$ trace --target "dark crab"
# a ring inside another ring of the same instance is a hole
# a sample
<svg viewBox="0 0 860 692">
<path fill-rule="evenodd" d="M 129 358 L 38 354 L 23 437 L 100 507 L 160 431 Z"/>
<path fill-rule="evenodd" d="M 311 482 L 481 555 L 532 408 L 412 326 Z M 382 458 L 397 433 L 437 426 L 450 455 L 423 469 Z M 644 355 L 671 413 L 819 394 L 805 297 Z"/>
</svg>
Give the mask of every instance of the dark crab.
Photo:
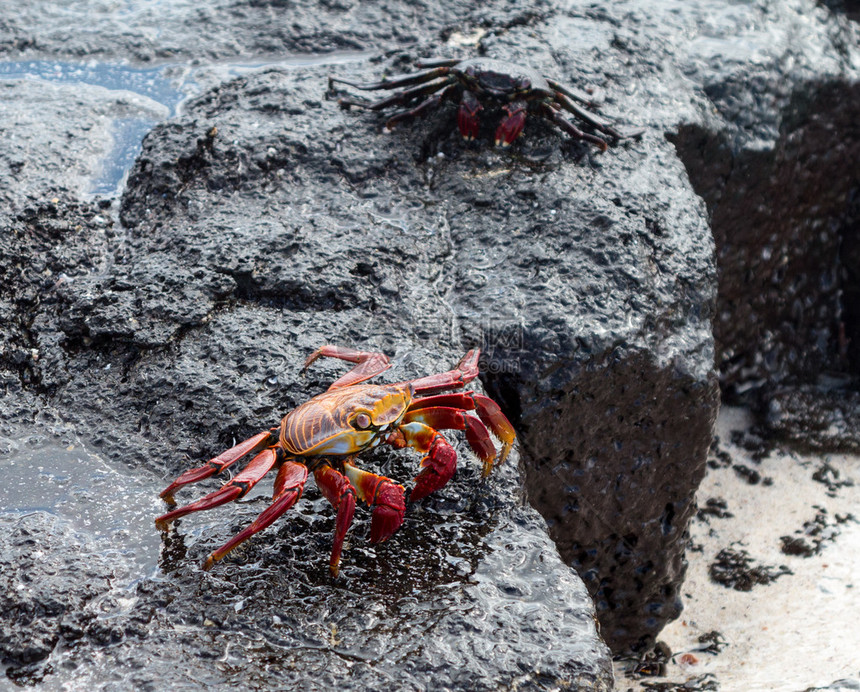
<svg viewBox="0 0 860 692">
<path fill-rule="evenodd" d="M 389 128 L 399 121 L 419 115 L 440 104 L 444 99 L 459 100 L 458 121 L 459 130 L 465 139 L 472 140 L 477 136 L 479 128 L 479 113 L 483 109 L 482 100 L 500 103 L 505 114 L 495 133 L 495 145 L 509 146 L 522 132 L 529 112 L 549 120 L 571 136 L 592 143 L 604 151 L 610 142 L 637 136 L 642 130 L 625 132 L 615 129 L 609 121 L 587 109 L 594 106 L 589 96 L 546 77 L 532 69 L 504 61 L 485 58 L 464 60 L 441 59 L 418 62 L 419 72 L 387 78 L 377 83 L 362 84 L 331 77 L 328 84 L 341 83 L 364 90 L 404 89 L 374 103 L 341 98 L 340 103 L 343 107 L 356 106 L 378 111 L 394 105 L 408 108 L 394 115 L 386 122 Z M 573 114 L 590 132 L 584 132 L 564 116 L 564 111 Z"/>
</svg>

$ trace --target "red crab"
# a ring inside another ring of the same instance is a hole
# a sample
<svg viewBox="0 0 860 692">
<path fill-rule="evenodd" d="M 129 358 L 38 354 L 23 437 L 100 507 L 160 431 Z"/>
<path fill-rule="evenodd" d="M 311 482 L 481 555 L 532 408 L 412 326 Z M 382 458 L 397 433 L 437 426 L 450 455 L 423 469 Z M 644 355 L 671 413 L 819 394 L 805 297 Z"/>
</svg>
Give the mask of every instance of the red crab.
<svg viewBox="0 0 860 692">
<path fill-rule="evenodd" d="M 203 569 L 207 569 L 248 538 L 269 526 L 299 500 L 309 472 L 313 472 L 318 488 L 338 511 L 329 571 L 336 577 L 345 535 L 352 522 L 356 495 L 372 508 L 371 543 L 385 541 L 402 525 L 405 513 L 405 488 L 385 477 L 361 469 L 353 463 L 357 455 L 384 442 L 397 448 L 412 447 L 425 454 L 409 500 L 416 501 L 445 486 L 456 470 L 456 451 L 435 428 L 464 430 L 469 445 L 483 462 L 483 476 L 506 458 L 516 437 L 513 428 L 494 400 L 471 391 L 448 393 L 441 392 L 461 388 L 478 375 L 479 350 L 469 350 L 454 370 L 394 384 L 360 384 L 391 367 L 385 354 L 325 345 L 308 357 L 305 368 L 322 355 L 356 363 L 355 367 L 332 384 L 327 391 L 296 407 L 282 419 L 280 426 L 258 433 L 198 467 L 184 472 L 160 494 L 171 505 L 176 489 L 219 473 L 249 454 L 255 455 L 240 472 L 219 489 L 190 504 L 171 511 L 155 519 L 157 527 L 164 531 L 173 520 L 193 512 L 212 508 L 243 497 L 267 473 L 277 466 L 272 504 L 261 513 L 255 521 L 207 557 Z M 497 456 L 490 431 L 503 443 Z"/>
<path fill-rule="evenodd" d="M 374 103 L 341 98 L 342 107 L 357 106 L 375 110 L 402 105 L 408 108 L 392 116 L 385 125 L 389 128 L 401 120 L 419 115 L 441 103 L 443 99 L 459 99 L 458 126 L 463 137 L 470 141 L 477 136 L 479 128 L 479 114 L 483 107 L 481 100 L 498 102 L 506 113 L 495 133 L 495 145 L 508 146 L 522 133 L 529 111 L 552 122 L 571 136 L 591 143 L 603 150 L 607 150 L 608 140 L 600 135 L 582 131 L 563 115 L 563 111 L 571 113 L 589 129 L 598 131 L 613 141 L 638 136 L 642 130 L 623 132 L 614 128 L 611 122 L 584 107 L 593 105 L 589 96 L 544 76 L 535 70 L 508 62 L 486 58 L 475 58 L 466 60 L 440 59 L 418 62 L 416 67 L 425 68 L 415 73 L 391 77 L 377 83 L 361 84 L 333 77 L 329 77 L 329 84 L 338 82 L 363 90 L 378 90 L 408 87 Z"/>
</svg>

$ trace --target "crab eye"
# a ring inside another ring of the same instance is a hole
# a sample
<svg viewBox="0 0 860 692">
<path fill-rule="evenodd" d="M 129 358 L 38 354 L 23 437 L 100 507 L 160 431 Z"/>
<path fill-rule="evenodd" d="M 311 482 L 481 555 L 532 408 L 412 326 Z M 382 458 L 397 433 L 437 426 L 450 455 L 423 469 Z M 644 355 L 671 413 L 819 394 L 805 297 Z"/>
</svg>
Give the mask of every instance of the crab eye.
<svg viewBox="0 0 860 692">
<path fill-rule="evenodd" d="M 354 420 L 354 424 L 356 428 L 361 429 L 367 429 L 371 424 L 371 419 L 367 414 L 363 413 L 359 413 Z"/>
<path fill-rule="evenodd" d="M 518 88 L 523 91 L 528 90 L 531 86 L 531 81 L 527 78 L 523 78 L 519 81 Z"/>
</svg>

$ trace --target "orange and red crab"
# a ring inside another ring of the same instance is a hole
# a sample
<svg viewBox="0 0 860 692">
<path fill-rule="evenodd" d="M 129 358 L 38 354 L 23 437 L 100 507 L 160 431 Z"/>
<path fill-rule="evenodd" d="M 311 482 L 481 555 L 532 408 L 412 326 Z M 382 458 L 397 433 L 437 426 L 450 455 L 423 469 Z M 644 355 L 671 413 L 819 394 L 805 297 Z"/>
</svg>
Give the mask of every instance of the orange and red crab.
<svg viewBox="0 0 860 692">
<path fill-rule="evenodd" d="M 590 96 L 547 77 L 533 69 L 505 61 L 486 58 L 463 59 L 440 59 L 417 62 L 418 72 L 391 77 L 375 83 L 361 84 L 330 76 L 328 84 L 338 82 L 363 90 L 377 90 L 405 88 L 375 102 L 340 99 L 343 107 L 356 106 L 379 111 L 392 106 L 406 106 L 404 110 L 389 118 L 386 125 L 389 129 L 399 121 L 423 114 L 446 99 L 459 100 L 457 119 L 461 135 L 468 141 L 477 137 L 480 123 L 479 114 L 488 100 L 500 105 L 505 113 L 495 132 L 495 145 L 509 146 L 522 132 L 529 112 L 551 122 L 574 138 L 591 143 L 606 151 L 609 142 L 638 136 L 642 130 L 621 131 L 613 127 L 612 122 L 587 109 L 594 104 Z M 583 131 L 564 116 L 565 112 L 571 114 L 591 132 Z"/>
<path fill-rule="evenodd" d="M 384 442 L 396 448 L 412 447 L 425 455 L 409 499 L 414 502 L 445 486 L 456 470 L 457 457 L 454 448 L 436 429 L 463 430 L 471 448 L 483 463 L 484 478 L 508 455 L 516 436 L 512 426 L 494 400 L 472 391 L 442 393 L 463 387 L 478 375 L 479 350 L 470 350 L 452 371 L 388 385 L 360 384 L 391 367 L 385 354 L 325 345 L 308 357 L 305 368 L 322 355 L 356 363 L 355 367 L 332 384 L 327 391 L 296 407 L 283 418 L 279 426 L 256 434 L 196 468 L 184 472 L 160 494 L 171 505 L 176 489 L 223 471 L 247 455 L 254 455 L 243 469 L 219 489 L 190 504 L 177 508 L 155 519 L 157 527 L 164 531 L 173 520 L 191 513 L 216 507 L 244 496 L 272 469 L 277 468 L 272 503 L 247 527 L 207 557 L 203 569 L 207 569 L 247 539 L 269 526 L 299 500 L 309 473 L 313 473 L 317 486 L 337 511 L 330 569 L 336 577 L 346 533 L 352 523 L 356 496 L 372 508 L 370 539 L 373 544 L 388 539 L 403 523 L 406 508 L 404 487 L 387 478 L 359 468 L 354 462 L 357 455 Z M 490 430 L 503 444 L 497 455 Z"/>
</svg>

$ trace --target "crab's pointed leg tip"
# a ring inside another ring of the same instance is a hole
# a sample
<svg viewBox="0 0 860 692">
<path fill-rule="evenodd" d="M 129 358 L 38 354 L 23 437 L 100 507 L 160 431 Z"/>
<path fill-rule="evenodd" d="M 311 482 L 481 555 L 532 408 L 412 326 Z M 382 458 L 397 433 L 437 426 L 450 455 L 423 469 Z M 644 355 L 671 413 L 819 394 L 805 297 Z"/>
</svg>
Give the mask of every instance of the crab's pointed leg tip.
<svg viewBox="0 0 860 692">
<path fill-rule="evenodd" d="M 316 361 L 321 355 L 322 349 L 318 349 L 311 353 L 306 359 L 302 367 L 301 371 L 303 372 L 308 369 L 310 365 Z"/>
<path fill-rule="evenodd" d="M 210 554 L 206 559 L 202 567 L 203 571 L 210 571 L 214 565 L 217 560 L 214 556 Z"/>
</svg>

